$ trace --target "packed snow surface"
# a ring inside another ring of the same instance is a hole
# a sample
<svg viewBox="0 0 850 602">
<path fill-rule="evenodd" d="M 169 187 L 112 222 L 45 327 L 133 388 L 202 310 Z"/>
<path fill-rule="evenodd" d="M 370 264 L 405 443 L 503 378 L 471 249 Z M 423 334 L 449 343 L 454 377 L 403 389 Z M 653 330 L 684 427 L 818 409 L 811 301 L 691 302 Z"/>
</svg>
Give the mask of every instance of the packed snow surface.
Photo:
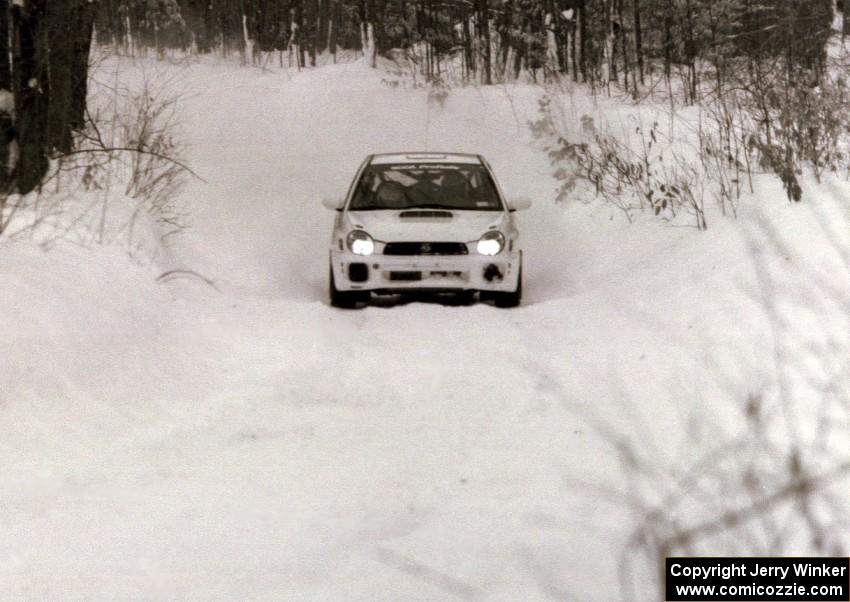
<svg viewBox="0 0 850 602">
<path fill-rule="evenodd" d="M 739 428 L 746 399 L 777 391 L 778 347 L 830 368 L 821 375 L 827 384 L 848 375 L 848 185 L 837 179 L 795 206 L 783 200 L 781 186 L 765 186 L 737 220 L 711 215 L 707 233 L 643 218 L 630 226 L 616 211 L 597 203 L 556 204 L 549 160 L 531 140 L 526 121 L 535 118 L 539 89 L 519 86 L 454 89 L 444 98 L 357 63 L 299 73 L 205 63 L 174 66 L 141 61 L 149 71 L 166 71 L 179 89 L 192 168 L 201 176 L 182 193 L 193 224 L 155 268 L 131 263 L 120 249 L 56 245 L 49 251 L 25 242 L 0 242 L 0 599 L 434 600 L 613 600 L 622 596 L 619 578 L 637 510 L 632 501 L 654 496 L 629 490 L 629 450 L 664 465 L 686 466 Z M 483 153 L 509 195 L 533 198 L 535 206 L 519 218 L 525 242 L 525 302 L 516 311 L 434 300 L 381 302 L 356 312 L 332 309 L 326 301 L 327 245 L 333 216 L 319 201 L 342 196 L 362 159 L 371 152 L 442 150 Z M 635 578 L 645 599 L 656 599 L 656 574 L 646 570 Z M 188 275 L 155 281 L 168 269 L 191 269 L 213 281 L 218 290 Z M 775 314 L 799 328 L 791 339 L 776 336 Z M 794 383 L 806 399 L 816 399 L 817 386 Z M 132 78 L 142 67 L 124 63 L 121 76 Z"/>
</svg>

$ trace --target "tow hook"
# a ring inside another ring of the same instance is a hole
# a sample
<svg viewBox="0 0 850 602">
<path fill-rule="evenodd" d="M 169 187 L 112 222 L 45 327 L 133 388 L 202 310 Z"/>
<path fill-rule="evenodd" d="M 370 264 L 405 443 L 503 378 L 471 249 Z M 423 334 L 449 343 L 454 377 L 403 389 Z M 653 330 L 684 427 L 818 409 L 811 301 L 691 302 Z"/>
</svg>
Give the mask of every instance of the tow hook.
<svg viewBox="0 0 850 602">
<path fill-rule="evenodd" d="M 489 282 L 493 282 L 495 280 L 499 281 L 503 280 L 503 275 L 500 269 L 497 265 L 493 264 L 489 264 L 485 269 L 483 273 L 483 277 Z"/>
</svg>

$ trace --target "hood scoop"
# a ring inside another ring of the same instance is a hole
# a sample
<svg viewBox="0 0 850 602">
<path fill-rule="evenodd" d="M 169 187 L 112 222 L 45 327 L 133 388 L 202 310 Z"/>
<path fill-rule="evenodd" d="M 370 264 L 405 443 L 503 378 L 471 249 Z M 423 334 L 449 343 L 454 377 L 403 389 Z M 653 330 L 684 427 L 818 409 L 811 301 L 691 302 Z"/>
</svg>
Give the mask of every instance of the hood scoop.
<svg viewBox="0 0 850 602">
<path fill-rule="evenodd" d="M 400 219 L 431 219 L 435 218 L 450 219 L 454 216 L 450 211 L 434 210 L 409 210 L 403 211 L 398 215 Z"/>
</svg>

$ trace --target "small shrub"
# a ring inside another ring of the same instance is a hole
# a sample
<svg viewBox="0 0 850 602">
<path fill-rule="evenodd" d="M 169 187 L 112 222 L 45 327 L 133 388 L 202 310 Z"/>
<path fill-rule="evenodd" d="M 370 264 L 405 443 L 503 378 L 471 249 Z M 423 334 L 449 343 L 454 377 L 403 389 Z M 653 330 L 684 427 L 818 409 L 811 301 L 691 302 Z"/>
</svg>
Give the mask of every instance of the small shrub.
<svg viewBox="0 0 850 602">
<path fill-rule="evenodd" d="M 137 90 L 117 86 L 94 85 L 85 127 L 77 133 L 74 151 L 53 157 L 47 179 L 37 192 L 11 199 L 4 218 L 11 224 L 6 234 L 15 237 L 28 236 L 47 244 L 62 239 L 85 245 L 121 242 L 134 254 L 143 249 L 149 255 L 162 240 L 187 228 L 187 214 L 180 208 L 179 195 L 191 170 L 183 163 L 184 148 L 179 138 L 178 97 L 168 93 L 166 85 L 155 85 L 147 78 Z M 145 227 L 140 230 L 140 220 L 146 221 Z"/>
<path fill-rule="evenodd" d="M 558 182 L 556 201 L 561 203 L 575 190 L 579 179 L 591 184 L 594 195 L 620 210 L 631 223 L 636 212 L 647 211 L 662 219 L 671 220 L 683 209 L 694 215 L 696 228 L 703 229 L 707 227 L 703 199 L 704 193 L 701 173 L 696 170 L 668 144 L 662 143 L 658 122 L 653 122 L 647 129 L 639 125 L 633 130 L 638 142 L 636 148 L 612 134 L 598 130 L 592 117 L 585 115 L 581 118 L 582 135 L 587 141 L 573 142 L 558 134 L 551 112 L 551 100 L 547 97 L 540 101 L 540 119 L 529 124 L 534 136 L 545 141 L 544 146 L 553 168 L 553 176 Z"/>
</svg>

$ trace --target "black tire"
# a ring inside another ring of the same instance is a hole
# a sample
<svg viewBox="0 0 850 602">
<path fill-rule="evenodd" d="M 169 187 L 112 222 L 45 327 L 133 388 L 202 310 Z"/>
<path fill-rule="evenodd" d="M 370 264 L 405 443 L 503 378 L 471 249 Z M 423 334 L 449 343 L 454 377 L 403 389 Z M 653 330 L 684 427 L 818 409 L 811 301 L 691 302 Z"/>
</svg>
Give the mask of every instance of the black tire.
<svg viewBox="0 0 850 602">
<path fill-rule="evenodd" d="M 463 290 L 455 293 L 454 298 L 455 303 L 462 306 L 471 305 L 475 303 L 476 290 Z"/>
<path fill-rule="evenodd" d="M 340 291 L 336 288 L 332 267 L 329 272 L 329 280 L 330 304 L 334 307 L 348 309 L 356 308 L 359 303 L 368 304 L 370 300 L 370 293 L 367 291 Z"/>
<path fill-rule="evenodd" d="M 522 294 L 522 271 L 520 267 L 517 286 L 515 292 L 493 292 L 488 295 L 493 301 L 496 307 L 503 308 L 512 308 L 517 307 L 521 304 Z"/>
</svg>

